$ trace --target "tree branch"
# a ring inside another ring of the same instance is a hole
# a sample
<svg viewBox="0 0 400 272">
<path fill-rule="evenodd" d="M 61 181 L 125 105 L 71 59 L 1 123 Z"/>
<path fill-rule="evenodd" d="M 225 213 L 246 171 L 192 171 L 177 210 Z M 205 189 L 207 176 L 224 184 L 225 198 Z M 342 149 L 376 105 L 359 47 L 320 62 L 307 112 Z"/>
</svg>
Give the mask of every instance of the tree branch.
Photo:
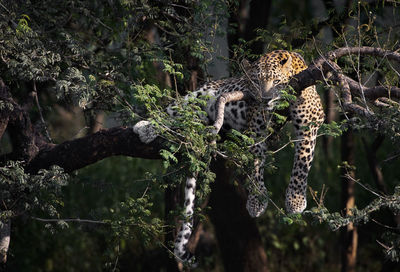
<svg viewBox="0 0 400 272">
<path fill-rule="evenodd" d="M 53 165 L 57 165 L 61 167 L 67 172 L 73 171 L 94 163 L 107 157 L 121 155 L 150 159 L 160 159 L 159 151 L 161 150 L 163 141 L 159 138 L 147 145 L 141 142 L 138 136 L 134 133 L 132 128 L 120 127 L 100 130 L 99 132 L 80 138 L 72 140 L 56 145 L 50 145 L 46 148 L 40 151 L 26 166 L 26 171 L 30 173 L 34 173 L 41 169 L 46 169 Z"/>
<path fill-rule="evenodd" d="M 341 69 L 334 61 L 341 57 L 347 56 L 351 54 L 370 55 L 380 57 L 384 57 L 390 60 L 395 61 L 400 63 L 400 54 L 379 48 L 369 47 L 344 47 L 329 52 L 325 55 L 315 60 L 307 69 L 292 77 L 288 84 L 296 91 L 297 95 L 300 95 L 302 90 L 310 86 L 314 85 L 319 81 L 331 80 L 341 87 L 341 96 L 343 100 L 343 105 L 345 110 L 369 118 L 374 114 L 366 109 L 352 102 L 352 95 L 360 97 L 363 95 L 373 103 L 378 97 L 384 97 L 400 99 L 400 88 L 393 86 L 377 86 L 369 88 L 364 86 L 342 73 Z"/>
</svg>

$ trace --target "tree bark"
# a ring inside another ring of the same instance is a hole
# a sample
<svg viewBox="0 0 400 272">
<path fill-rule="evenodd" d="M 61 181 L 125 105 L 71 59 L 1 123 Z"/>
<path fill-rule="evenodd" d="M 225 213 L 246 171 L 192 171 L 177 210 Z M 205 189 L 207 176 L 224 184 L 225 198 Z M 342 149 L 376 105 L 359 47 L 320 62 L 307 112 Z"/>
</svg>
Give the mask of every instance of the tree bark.
<svg viewBox="0 0 400 272">
<path fill-rule="evenodd" d="M 351 223 L 341 229 L 341 249 L 342 263 L 341 272 L 356 272 L 356 263 L 358 239 L 358 235 L 357 228 Z M 346 214 L 347 215 L 351 214 L 351 209 L 354 208 L 355 198 L 354 194 L 355 184 L 354 180 L 355 176 L 355 171 L 352 169 L 342 169 L 342 204 Z M 350 130 L 343 134 L 341 148 L 342 152 L 342 161 L 346 161 L 351 166 L 355 164 L 355 146 L 353 132 Z"/>
<path fill-rule="evenodd" d="M 267 259 L 256 223 L 254 218 L 250 217 L 245 207 L 246 203 L 246 195 L 245 191 L 242 187 L 234 186 L 232 182 L 232 170 L 226 167 L 224 160 L 220 159 L 214 163 L 213 167 L 216 174 L 216 180 L 212 186 L 212 191 L 210 197 L 210 204 L 211 208 L 210 215 L 211 220 L 215 227 L 216 234 L 225 269 L 225 271 L 243 271 L 247 272 L 260 271 L 268 271 L 267 264 Z"/>
</svg>

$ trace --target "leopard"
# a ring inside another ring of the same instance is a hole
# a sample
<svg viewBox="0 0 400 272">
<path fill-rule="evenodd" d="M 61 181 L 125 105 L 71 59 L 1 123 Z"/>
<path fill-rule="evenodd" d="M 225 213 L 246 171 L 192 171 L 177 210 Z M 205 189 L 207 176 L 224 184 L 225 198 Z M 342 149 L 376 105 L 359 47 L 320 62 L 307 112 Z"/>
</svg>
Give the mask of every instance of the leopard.
<svg viewBox="0 0 400 272">
<path fill-rule="evenodd" d="M 252 63 L 245 60 L 242 62 L 243 74 L 239 76 L 208 82 L 195 91 L 187 95 L 185 99 L 196 97 L 208 97 L 207 103 L 204 110 L 207 114 L 203 121 L 213 123 L 217 116 L 216 103 L 220 94 L 241 91 L 249 93 L 253 99 L 229 102 L 225 105 L 223 126 L 225 130 L 234 129 L 241 132 L 246 132 L 255 139 L 255 144 L 249 147 L 249 151 L 255 156 L 253 172 L 249 175 L 248 196 L 246 208 L 251 217 L 259 217 L 265 212 L 268 202 L 268 192 L 264 183 L 264 168 L 271 130 L 266 128 L 272 128 L 277 132 L 283 125 L 276 122 L 273 114 L 276 106 L 282 98 L 282 90 L 286 89 L 289 81 L 293 76 L 307 69 L 307 65 L 300 53 L 284 50 L 275 50 L 265 54 Z M 288 214 L 302 213 L 307 207 L 306 193 L 308 175 L 313 160 L 318 130 L 322 124 L 325 117 L 320 97 L 314 85 L 306 88 L 296 95 L 296 99 L 290 101 L 288 109 L 284 113 L 293 124 L 295 148 L 294 160 L 291 174 L 285 197 L 285 207 Z M 195 174 L 187 178 L 185 188 L 185 219 L 176 237 L 174 251 L 175 257 L 180 261 L 189 263 L 193 262 L 193 255 L 187 249 L 187 245 L 192 232 L 196 178 Z M 143 143 L 151 143 L 158 135 L 148 121 L 143 120 L 137 123 L 133 129 Z M 167 107 L 167 113 L 176 117 L 177 113 L 172 104 Z"/>
</svg>

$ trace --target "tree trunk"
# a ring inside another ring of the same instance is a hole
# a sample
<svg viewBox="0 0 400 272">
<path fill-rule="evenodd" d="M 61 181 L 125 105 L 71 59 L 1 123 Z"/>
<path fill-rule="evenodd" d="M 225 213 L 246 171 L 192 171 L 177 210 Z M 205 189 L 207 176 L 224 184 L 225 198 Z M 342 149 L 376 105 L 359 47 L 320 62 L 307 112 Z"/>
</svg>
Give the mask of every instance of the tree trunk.
<svg viewBox="0 0 400 272">
<path fill-rule="evenodd" d="M 335 96 L 334 89 L 329 89 L 331 90 L 326 91 L 324 95 L 325 97 L 325 106 L 326 104 L 325 111 L 325 123 L 329 124 L 333 121 L 335 120 L 336 116 L 336 109 L 335 111 L 336 106 L 334 102 Z M 323 139 L 323 148 L 324 152 L 328 158 L 332 158 L 331 150 L 331 146 L 333 141 L 333 137 L 331 136 L 324 136 Z"/>
<path fill-rule="evenodd" d="M 174 241 L 177 230 L 178 224 L 178 217 L 171 218 L 170 213 L 171 211 L 176 210 L 179 206 L 181 202 L 180 187 L 167 187 L 164 194 L 165 196 L 165 221 L 169 224 L 177 226 L 175 232 L 167 232 L 165 238 L 166 244 L 171 243 L 169 242 Z M 175 258 L 168 258 L 166 266 L 167 272 L 171 272 L 182 271 L 182 265 L 176 262 Z M 168 246 L 173 253 L 173 248 Z"/>
<path fill-rule="evenodd" d="M 229 25 L 235 25 L 237 26 L 234 33 L 228 31 L 228 44 L 229 48 L 232 48 L 232 45 L 238 44 L 240 38 L 244 39 L 247 41 L 255 39 L 257 35 L 255 31 L 258 28 L 264 28 L 268 25 L 269 13 L 272 0 L 240 0 L 238 8 L 236 11 L 231 13 L 229 19 Z M 264 50 L 264 45 L 261 41 L 257 41 L 250 45 L 251 53 L 256 54 L 262 54 Z M 234 57 L 231 49 L 229 56 L 231 60 Z"/>
<path fill-rule="evenodd" d="M 91 134 L 95 133 L 99 131 L 103 128 L 105 119 L 105 113 L 102 111 L 97 111 L 93 113 L 94 115 L 90 120 L 90 132 Z"/>
<path fill-rule="evenodd" d="M 351 223 L 341 229 L 341 251 L 342 265 L 341 272 L 355 272 L 357 252 L 358 236 L 357 228 Z M 342 204 L 346 214 L 351 214 L 351 208 L 354 208 L 355 199 L 354 194 L 355 184 L 354 180 L 355 176 L 355 171 L 352 169 L 344 169 L 342 171 Z M 341 147 L 342 157 L 342 161 L 346 161 L 351 166 L 355 164 L 355 145 L 353 132 L 350 130 L 343 134 Z"/>
<path fill-rule="evenodd" d="M 7 221 L 3 223 L 2 227 L 0 227 L 0 263 L 5 263 L 7 259 L 7 253 L 9 248 L 10 240 L 11 221 L 9 220 L 7 220 Z"/>
<path fill-rule="evenodd" d="M 257 37 L 256 28 L 265 28 L 268 24 L 269 17 L 272 0 L 252 0 L 250 3 L 249 17 L 245 29 L 244 37 L 247 41 L 255 39 Z M 264 43 L 261 41 L 255 41 L 250 46 L 251 52 L 254 54 L 262 54 L 264 51 Z"/>
<path fill-rule="evenodd" d="M 372 176 L 379 191 L 385 193 L 383 194 L 388 194 L 388 190 L 386 185 L 384 181 L 383 174 L 379 165 L 376 155 L 376 153 L 383 142 L 384 138 L 383 134 L 378 136 L 371 145 L 370 148 L 366 140 L 363 137 L 362 139 L 367 156 L 367 159 L 368 163 Z"/>
<path fill-rule="evenodd" d="M 254 219 L 250 217 L 245 207 L 246 203 L 246 194 L 244 189 L 239 186 L 234 186 L 231 180 L 232 169 L 225 167 L 225 161 L 221 160 L 217 160 L 213 165 L 216 175 L 216 180 L 213 184 L 212 192 L 210 196 L 210 204 L 211 208 L 210 215 L 211 220 L 215 227 L 216 234 L 225 269 L 225 271 L 246 271 L 250 272 L 257 271 L 268 271 L 267 264 L 267 259 L 256 223 Z"/>
</svg>

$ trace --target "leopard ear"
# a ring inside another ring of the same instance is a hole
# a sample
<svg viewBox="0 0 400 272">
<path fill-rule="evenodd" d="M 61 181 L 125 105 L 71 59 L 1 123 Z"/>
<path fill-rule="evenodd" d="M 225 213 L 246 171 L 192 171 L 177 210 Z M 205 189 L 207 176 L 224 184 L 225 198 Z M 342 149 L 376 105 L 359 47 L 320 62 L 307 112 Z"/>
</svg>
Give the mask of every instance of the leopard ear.
<svg viewBox="0 0 400 272">
<path fill-rule="evenodd" d="M 289 71 L 291 70 L 292 58 L 290 54 L 288 54 L 288 58 L 286 59 L 281 60 L 280 63 L 282 66 L 282 70 Z"/>
<path fill-rule="evenodd" d="M 249 70 L 251 68 L 251 64 L 248 60 L 244 58 L 241 62 L 240 64 L 241 68 L 245 71 Z"/>
</svg>

